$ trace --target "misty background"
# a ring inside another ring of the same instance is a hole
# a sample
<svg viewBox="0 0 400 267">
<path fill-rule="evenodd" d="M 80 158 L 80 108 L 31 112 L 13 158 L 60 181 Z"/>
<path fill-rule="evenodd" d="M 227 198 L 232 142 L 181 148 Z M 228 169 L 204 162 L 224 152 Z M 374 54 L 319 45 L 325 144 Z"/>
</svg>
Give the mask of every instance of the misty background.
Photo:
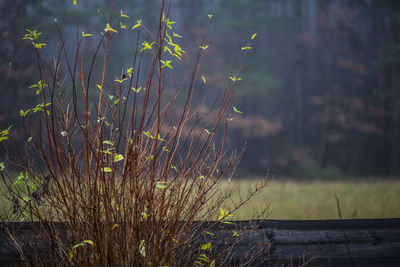
<svg viewBox="0 0 400 267">
<path fill-rule="evenodd" d="M 235 117 L 229 135 L 230 148 L 246 148 L 238 170 L 238 176 L 264 175 L 269 170 L 275 176 L 333 179 L 358 176 L 400 177 L 400 0 L 205 0 L 200 1 L 174 0 L 171 6 L 169 18 L 177 22 L 174 28 L 183 38 L 180 44 L 187 53 L 180 64 L 174 67 L 174 72 L 184 73 L 190 70 L 208 19 L 207 14 L 213 14 L 206 42 L 209 46 L 203 64 L 202 71 L 207 79 L 207 85 L 217 91 L 223 89 L 231 65 L 240 51 L 254 33 L 258 33 L 248 54 L 232 103 L 242 111 L 243 115 Z M 30 43 L 22 40 L 26 28 L 43 31 L 43 39 L 47 44 L 41 51 L 48 56 L 49 65 L 59 43 L 54 20 L 56 18 L 72 54 L 76 35 L 76 22 L 79 21 L 79 33 L 83 31 L 97 34 L 104 29 L 105 21 L 102 14 L 109 14 L 113 0 L 78 0 L 78 7 L 73 7 L 72 0 L 0 0 L 0 79 L 0 129 L 5 128 L 20 121 L 19 111 L 36 103 L 34 90 L 27 88 L 39 80 L 34 51 Z M 118 18 L 121 9 L 130 17 L 124 21 L 128 29 L 112 43 L 110 68 L 113 74 L 109 81 L 123 72 L 123 67 L 129 66 L 136 35 L 130 29 L 140 18 L 149 30 L 155 30 L 159 12 L 160 0 L 115 0 L 114 17 Z M 179 75 L 171 74 L 169 86 L 179 85 Z M 88 49 L 95 49 L 97 35 L 88 44 Z M 116 23 L 115 28 L 122 32 L 120 25 Z"/>
</svg>

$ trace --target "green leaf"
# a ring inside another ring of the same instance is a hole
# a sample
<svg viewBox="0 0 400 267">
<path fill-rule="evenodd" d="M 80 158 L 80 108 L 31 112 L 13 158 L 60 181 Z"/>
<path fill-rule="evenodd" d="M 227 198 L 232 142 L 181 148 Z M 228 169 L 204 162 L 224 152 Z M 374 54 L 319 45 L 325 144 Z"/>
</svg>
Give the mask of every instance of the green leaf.
<svg viewBox="0 0 400 267">
<path fill-rule="evenodd" d="M 210 251 L 212 249 L 212 245 L 209 241 L 208 243 L 204 244 L 201 246 L 201 250 L 203 250 Z"/>
<path fill-rule="evenodd" d="M 167 67 L 171 69 L 173 69 L 173 67 L 169 64 L 173 62 L 172 60 L 165 60 L 167 61 L 160 60 L 160 61 L 162 64 L 161 68 Z"/>
<path fill-rule="evenodd" d="M 73 4 L 74 6 L 77 5 L 77 0 L 73 0 Z"/>
<path fill-rule="evenodd" d="M 102 170 L 103 172 L 108 173 L 112 172 L 112 169 L 109 167 L 103 167 Z"/>
<path fill-rule="evenodd" d="M 156 185 L 157 188 L 159 189 L 163 189 L 167 186 L 164 184 L 166 182 L 157 182 Z"/>
<path fill-rule="evenodd" d="M 140 51 L 141 52 L 143 52 L 145 50 L 150 49 L 151 51 L 152 47 L 151 45 L 154 43 L 150 44 L 146 41 L 145 41 L 142 43 L 143 47 Z"/>
<path fill-rule="evenodd" d="M 176 33 L 174 33 L 173 36 L 179 38 L 184 38 L 182 36 Z"/>
<path fill-rule="evenodd" d="M 242 114 L 243 112 L 239 110 L 234 106 L 233 105 L 233 109 L 235 113 Z"/>
<path fill-rule="evenodd" d="M 242 78 L 237 77 L 233 76 L 229 78 L 231 79 L 231 80 L 235 82 L 238 81 L 242 80 Z"/>
<path fill-rule="evenodd" d="M 0 171 L 3 171 L 5 168 L 5 166 L 3 162 L 0 162 Z"/>
<path fill-rule="evenodd" d="M 140 19 L 141 20 L 137 20 L 137 24 L 132 27 L 132 31 L 133 30 L 141 26 L 142 24 L 142 20 Z"/>
<path fill-rule="evenodd" d="M 133 71 L 133 66 L 131 69 L 130 67 L 127 71 L 128 74 L 131 79 Z"/>
<path fill-rule="evenodd" d="M 208 16 L 210 20 L 213 16 L 213 14 L 209 14 L 206 16 Z"/>
<path fill-rule="evenodd" d="M 40 49 L 47 44 L 43 43 L 36 43 L 34 42 L 32 43 L 34 47 Z"/>
<path fill-rule="evenodd" d="M 130 88 L 136 93 L 139 93 L 141 91 L 142 87 L 140 87 L 136 89 L 133 87 Z"/>
<path fill-rule="evenodd" d="M 126 25 L 121 22 L 120 21 L 120 25 L 121 29 L 127 29 L 127 25 Z"/>
<path fill-rule="evenodd" d="M 175 170 L 177 173 L 178 171 L 177 167 L 171 164 L 171 168 Z"/>
<path fill-rule="evenodd" d="M 203 75 L 202 77 L 203 83 L 206 84 L 206 79 Z"/>
<path fill-rule="evenodd" d="M 233 234 L 233 236 L 238 236 L 236 237 L 240 236 L 240 233 L 239 233 L 234 230 L 232 230 Z"/>
<path fill-rule="evenodd" d="M 96 84 L 96 85 L 101 92 L 102 92 L 102 87 L 98 84 Z"/>
<path fill-rule="evenodd" d="M 206 50 L 209 46 L 210 45 L 207 45 L 203 46 L 199 46 L 200 49 Z"/>
<path fill-rule="evenodd" d="M 145 240 L 140 240 L 139 248 L 140 254 L 144 257 L 146 257 L 146 251 L 145 244 Z"/>
<path fill-rule="evenodd" d="M 253 48 L 249 46 L 244 46 L 246 47 L 242 47 L 241 50 L 249 50 Z"/>
<path fill-rule="evenodd" d="M 129 16 L 122 13 L 124 12 L 121 10 L 120 11 L 120 16 L 122 17 L 129 18 Z"/>
<path fill-rule="evenodd" d="M 26 203 L 27 202 L 31 201 L 31 197 L 27 196 L 23 197 L 23 199 Z"/>
<path fill-rule="evenodd" d="M 213 260 L 212 261 L 209 266 L 210 267 L 215 267 L 215 259 Z"/>
<path fill-rule="evenodd" d="M 118 227 L 120 226 L 118 224 L 114 224 L 111 229 L 113 230 Z"/>
<path fill-rule="evenodd" d="M 203 130 L 208 134 L 210 135 L 212 133 L 207 129 Z"/>
<path fill-rule="evenodd" d="M 107 23 L 106 26 L 107 27 L 103 30 L 106 32 L 110 31 L 116 33 L 118 33 L 118 31 L 117 31 L 111 27 L 109 23 Z"/>
<path fill-rule="evenodd" d="M 251 40 L 255 39 L 255 38 L 257 35 L 257 33 L 255 33 L 251 36 Z"/>
<path fill-rule="evenodd" d="M 120 154 L 116 154 L 115 153 L 113 162 L 118 162 L 124 159 L 124 156 Z"/>
<path fill-rule="evenodd" d="M 93 35 L 89 33 L 86 33 L 82 32 L 82 37 L 89 37 Z"/>
<path fill-rule="evenodd" d="M 30 110 L 30 109 L 25 111 L 21 110 L 20 111 L 20 116 L 21 116 L 25 117 L 28 113 Z"/>
<path fill-rule="evenodd" d="M 84 240 L 83 243 L 90 244 L 90 245 L 94 245 L 93 241 L 89 240 Z"/>
<path fill-rule="evenodd" d="M 103 141 L 103 144 L 105 144 L 109 145 L 114 146 L 114 143 L 108 140 Z"/>
<path fill-rule="evenodd" d="M 28 143 L 32 141 L 32 137 L 28 137 L 27 142 L 28 140 Z"/>
<path fill-rule="evenodd" d="M 124 78 L 120 80 L 116 78 L 117 79 L 113 80 L 121 84 L 123 82 L 128 79 L 126 78 Z"/>
</svg>

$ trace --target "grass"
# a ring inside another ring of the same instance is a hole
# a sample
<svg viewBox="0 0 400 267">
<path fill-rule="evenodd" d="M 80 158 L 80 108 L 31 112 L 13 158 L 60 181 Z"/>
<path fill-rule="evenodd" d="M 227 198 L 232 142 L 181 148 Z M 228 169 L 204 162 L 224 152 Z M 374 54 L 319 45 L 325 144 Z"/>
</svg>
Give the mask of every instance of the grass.
<svg viewBox="0 0 400 267">
<path fill-rule="evenodd" d="M 249 204 L 235 213 L 236 220 L 250 219 L 255 210 L 259 209 L 261 205 L 270 203 L 270 213 L 267 219 L 304 220 L 312 220 L 335 219 L 339 218 L 336 204 L 335 195 L 339 197 L 342 214 L 343 219 L 380 218 L 387 218 L 400 217 L 400 181 L 390 180 L 361 180 L 339 181 L 279 181 L 271 181 L 269 186 L 252 200 Z M 247 185 L 245 180 L 236 182 L 241 190 L 246 190 Z"/>
<path fill-rule="evenodd" d="M 273 180 L 267 188 L 259 194 L 247 205 L 239 209 L 235 214 L 235 220 L 243 220 L 252 218 L 252 215 L 264 205 L 270 204 L 270 213 L 267 219 L 300 220 L 312 220 L 335 219 L 339 219 L 335 197 L 336 194 L 339 197 L 343 219 L 382 218 L 387 218 L 400 217 L 400 181 L 392 180 L 361 180 L 339 181 L 301 181 L 285 180 L 283 181 Z M 248 180 L 232 181 L 228 184 L 232 186 L 238 186 L 241 191 L 246 192 L 248 185 Z M 5 205 L 5 201 L 0 201 L 0 210 L 13 208 L 9 205 Z M 0 186 L 1 191 L 5 189 Z"/>
</svg>

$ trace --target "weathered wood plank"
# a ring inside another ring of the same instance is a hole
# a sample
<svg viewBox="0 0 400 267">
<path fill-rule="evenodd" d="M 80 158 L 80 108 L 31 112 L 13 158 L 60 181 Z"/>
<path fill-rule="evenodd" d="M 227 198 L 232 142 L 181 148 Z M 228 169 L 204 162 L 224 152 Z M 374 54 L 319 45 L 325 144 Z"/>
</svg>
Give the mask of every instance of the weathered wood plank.
<svg viewBox="0 0 400 267">
<path fill-rule="evenodd" d="M 217 239 L 232 236 L 232 230 L 241 231 L 241 237 L 236 240 L 232 238 L 231 242 L 238 242 L 231 253 L 239 257 L 245 254 L 252 248 L 262 245 L 267 246 L 262 255 L 258 257 L 257 262 L 267 261 L 262 266 L 273 266 L 280 262 L 285 266 L 290 264 L 297 266 L 312 259 L 312 262 L 307 266 L 400 266 L 400 219 L 374 219 L 370 220 L 350 220 L 300 221 L 269 220 L 252 222 L 248 221 L 237 222 L 233 225 L 224 225 L 224 228 L 217 227 L 213 229 Z M 0 233 L 0 266 L 16 265 L 18 261 L 17 254 L 10 247 L 4 233 Z M 18 241 L 29 240 L 34 243 L 34 235 L 30 224 L 24 223 L 13 223 L 12 225 L 16 230 L 16 237 Z M 61 230 L 66 228 L 60 223 L 56 227 Z M 45 244 L 38 244 L 40 248 L 45 249 Z"/>
</svg>

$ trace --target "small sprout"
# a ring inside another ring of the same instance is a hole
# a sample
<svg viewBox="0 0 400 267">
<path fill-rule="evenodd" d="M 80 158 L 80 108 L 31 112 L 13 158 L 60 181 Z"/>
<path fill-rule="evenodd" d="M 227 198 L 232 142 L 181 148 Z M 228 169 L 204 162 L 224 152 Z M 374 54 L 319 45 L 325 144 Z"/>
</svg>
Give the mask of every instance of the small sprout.
<svg viewBox="0 0 400 267">
<path fill-rule="evenodd" d="M 115 154 L 114 157 L 113 162 L 115 162 L 113 163 L 118 162 L 124 159 L 124 156 L 120 154 Z"/>
<path fill-rule="evenodd" d="M 108 96 L 110 100 L 113 100 L 114 96 L 110 94 Z"/>
<path fill-rule="evenodd" d="M 2 162 L 0 162 L 0 171 L 4 171 L 5 167 L 4 163 Z"/>
<path fill-rule="evenodd" d="M 28 140 L 28 143 L 32 141 L 32 137 L 28 137 L 27 142 Z"/>
<path fill-rule="evenodd" d="M 209 267 L 215 267 L 215 259 L 213 259 L 211 263 L 210 262 Z"/>
<path fill-rule="evenodd" d="M 233 105 L 233 109 L 235 113 L 242 114 L 243 112 L 239 110 L 234 106 Z"/>
<path fill-rule="evenodd" d="M 137 20 L 137 24 L 132 27 L 132 31 L 133 30 L 141 26 L 142 24 L 142 20 L 140 19 L 141 20 Z"/>
<path fill-rule="evenodd" d="M 129 18 L 129 16 L 125 14 L 124 15 L 122 10 L 120 10 L 120 16 L 122 17 Z"/>
<path fill-rule="evenodd" d="M 30 110 L 30 109 L 25 111 L 21 110 L 20 111 L 20 116 L 21 116 L 25 117 L 28 113 Z"/>
<path fill-rule="evenodd" d="M 44 88 L 44 87 L 48 87 L 48 85 L 42 82 L 44 81 L 40 80 L 39 79 L 38 83 L 30 86 L 27 88 L 35 88 L 37 87 L 38 89 L 36 91 L 37 96 Z"/>
<path fill-rule="evenodd" d="M 232 236 L 236 236 L 236 237 L 240 236 L 240 233 L 239 233 L 234 230 L 232 230 L 233 234 Z"/>
<path fill-rule="evenodd" d="M 61 131 L 60 135 L 61 133 L 61 137 L 62 135 L 63 137 L 67 136 L 67 132 L 65 131 Z"/>
<path fill-rule="evenodd" d="M 225 221 L 225 219 L 230 218 L 228 217 L 232 217 L 234 216 L 228 213 L 222 208 L 220 206 L 220 214 L 218 216 L 218 221 L 225 224 L 232 224 L 232 222 Z"/>
<path fill-rule="evenodd" d="M 203 46 L 199 46 L 200 49 L 206 50 L 209 46 L 210 45 L 207 45 Z"/>
<path fill-rule="evenodd" d="M 165 21 L 166 26 L 170 29 L 172 30 L 172 29 L 171 25 L 177 23 L 173 21 L 168 20 L 170 19 L 168 18 L 166 18 Z"/>
<path fill-rule="evenodd" d="M 213 16 L 213 14 L 209 14 L 207 15 L 210 20 Z"/>
<path fill-rule="evenodd" d="M 126 80 L 127 80 L 127 78 L 123 78 L 120 80 L 116 78 L 114 81 L 120 83 L 120 84 Z"/>
<path fill-rule="evenodd" d="M 103 172 L 108 173 L 112 172 L 112 169 L 109 167 L 103 167 L 102 170 Z"/>
<path fill-rule="evenodd" d="M 160 61 L 162 64 L 161 68 L 167 67 L 171 69 L 173 69 L 173 67 L 169 64 L 172 64 L 170 63 L 174 61 L 170 60 L 165 60 L 167 61 L 160 60 Z"/>
<path fill-rule="evenodd" d="M 206 79 L 203 75 L 202 77 L 203 83 L 206 84 Z"/>
<path fill-rule="evenodd" d="M 202 179 L 200 180 L 205 179 L 205 176 L 201 175 L 197 178 L 200 179 Z"/>
<path fill-rule="evenodd" d="M 164 146 L 163 148 L 163 152 L 164 151 L 168 153 L 170 152 L 169 148 L 168 150 L 166 146 Z"/>
<path fill-rule="evenodd" d="M 242 47 L 241 50 L 249 50 L 253 48 L 249 46 L 244 46 L 246 47 Z"/>
<path fill-rule="evenodd" d="M 131 78 L 133 73 L 133 67 L 132 67 L 128 69 L 127 72 L 129 77 Z"/>
<path fill-rule="evenodd" d="M 127 29 L 127 25 L 126 25 L 121 22 L 120 21 L 120 25 L 121 29 Z"/>
<path fill-rule="evenodd" d="M 102 92 L 102 88 L 101 85 L 97 84 L 96 85 L 101 92 Z"/>
<path fill-rule="evenodd" d="M 133 87 L 130 88 L 136 93 L 139 93 L 141 91 L 142 87 L 140 87 L 136 89 Z"/>
<path fill-rule="evenodd" d="M 89 37 L 93 35 L 89 33 L 82 32 L 82 37 Z"/>
<path fill-rule="evenodd" d="M 242 80 L 243 79 L 235 76 L 233 76 L 229 78 L 234 82 Z"/>
<path fill-rule="evenodd" d="M 73 0 L 73 5 L 76 6 L 77 4 L 77 0 Z"/>
<path fill-rule="evenodd" d="M 117 31 L 111 27 L 109 23 L 106 24 L 106 29 L 105 27 L 104 32 L 106 32 L 110 31 L 116 33 L 118 33 L 118 31 Z"/>
<path fill-rule="evenodd" d="M 166 187 L 165 182 L 157 182 L 156 185 L 157 188 L 160 189 L 164 189 Z"/>
<path fill-rule="evenodd" d="M 251 36 L 251 40 L 255 39 L 255 38 L 257 35 L 257 33 L 255 33 Z"/>
<path fill-rule="evenodd" d="M 111 229 L 114 230 L 114 229 L 119 227 L 119 224 L 114 224 Z"/>
<path fill-rule="evenodd" d="M 151 51 L 152 47 L 152 44 L 156 43 L 154 42 L 150 44 L 146 41 L 145 41 L 142 43 L 143 47 L 140 51 L 141 52 L 146 51 L 144 50 L 150 49 Z"/>
<path fill-rule="evenodd" d="M 172 241 L 177 244 L 179 244 L 178 240 L 174 238 L 173 237 Z"/>
<path fill-rule="evenodd" d="M 41 48 L 47 44 L 43 43 L 33 43 L 35 42 L 32 43 L 35 48 L 41 49 Z"/>
</svg>

